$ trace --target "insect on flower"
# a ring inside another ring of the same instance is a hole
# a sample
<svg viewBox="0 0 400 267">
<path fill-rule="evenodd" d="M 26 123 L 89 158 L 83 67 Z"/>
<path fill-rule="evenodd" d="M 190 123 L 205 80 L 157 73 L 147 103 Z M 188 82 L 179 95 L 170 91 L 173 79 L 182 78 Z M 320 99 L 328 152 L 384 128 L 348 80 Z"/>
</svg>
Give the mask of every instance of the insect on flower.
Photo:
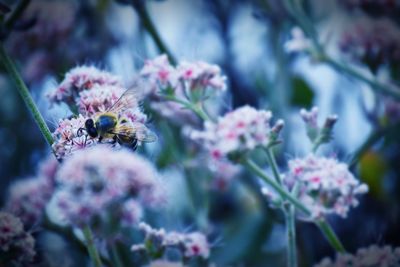
<svg viewBox="0 0 400 267">
<path fill-rule="evenodd" d="M 85 122 L 85 127 L 79 129 L 80 135 L 84 130 L 90 137 L 94 138 L 98 137 L 100 143 L 103 139 L 112 140 L 112 143 L 116 143 L 136 149 L 138 142 L 153 142 L 157 140 L 157 136 L 143 124 L 138 122 L 131 122 L 127 117 L 123 116 L 124 112 L 130 109 L 138 107 L 138 85 L 126 90 L 113 106 L 104 112 L 98 113 L 92 118 L 87 119 Z"/>
</svg>

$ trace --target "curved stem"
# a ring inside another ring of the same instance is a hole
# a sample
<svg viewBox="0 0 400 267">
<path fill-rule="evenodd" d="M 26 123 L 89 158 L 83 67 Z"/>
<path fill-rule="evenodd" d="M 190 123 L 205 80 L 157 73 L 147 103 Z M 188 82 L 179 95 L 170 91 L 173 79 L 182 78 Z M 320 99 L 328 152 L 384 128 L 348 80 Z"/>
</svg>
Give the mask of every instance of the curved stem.
<svg viewBox="0 0 400 267">
<path fill-rule="evenodd" d="M 52 145 L 54 141 L 51 133 L 49 129 L 37 107 L 33 100 L 27 87 L 19 73 L 14 63 L 11 59 L 7 54 L 4 48 L 2 43 L 0 43 L 0 62 L 2 63 L 13 80 L 19 93 L 23 99 L 25 103 L 32 115 L 42 134 L 50 146 Z"/>
<path fill-rule="evenodd" d="M 204 121 L 208 121 L 211 120 L 207 113 L 205 113 L 201 106 L 197 105 L 194 104 L 184 100 L 182 100 L 173 95 L 163 95 L 163 97 L 167 100 L 175 102 L 181 104 L 183 107 L 188 109 L 191 110 Z"/>
<path fill-rule="evenodd" d="M 170 51 L 161 38 L 159 33 L 152 20 L 149 14 L 145 5 L 145 1 L 132 1 L 132 5 L 136 10 L 145 28 L 151 36 L 160 52 L 165 53 L 168 57 L 170 61 L 173 65 L 177 65 L 177 62 L 175 58 Z"/>
<path fill-rule="evenodd" d="M 282 185 L 282 183 L 278 168 L 276 161 L 275 156 L 273 152 L 271 147 L 270 147 L 266 149 L 267 159 L 268 163 L 272 169 L 275 179 L 278 184 Z"/>
<path fill-rule="evenodd" d="M 242 164 L 255 174 L 261 178 L 277 192 L 280 196 L 288 201 L 292 204 L 298 209 L 305 214 L 305 215 L 310 216 L 311 214 L 310 210 L 296 198 L 294 197 L 288 192 L 284 189 L 276 182 L 271 178 L 265 174 L 263 170 L 254 162 L 250 159 L 247 158 L 242 161 Z"/>
<path fill-rule="evenodd" d="M 101 267 L 103 266 L 99 255 L 94 243 L 94 240 L 92 232 L 89 226 L 85 226 L 82 230 L 85 238 L 86 244 L 87 249 L 91 259 L 96 267 Z"/>
</svg>

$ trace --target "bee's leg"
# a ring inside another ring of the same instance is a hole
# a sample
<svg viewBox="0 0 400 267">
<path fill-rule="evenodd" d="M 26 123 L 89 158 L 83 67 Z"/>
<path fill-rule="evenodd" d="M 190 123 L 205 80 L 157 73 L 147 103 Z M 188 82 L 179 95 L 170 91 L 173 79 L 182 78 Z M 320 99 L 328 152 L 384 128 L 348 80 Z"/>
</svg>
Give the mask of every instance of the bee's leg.
<svg viewBox="0 0 400 267">
<path fill-rule="evenodd" d="M 138 145 L 138 140 L 135 138 L 131 144 L 131 148 L 134 150 L 136 150 Z"/>
<path fill-rule="evenodd" d="M 113 144 L 113 145 L 117 143 L 118 139 L 117 135 L 114 135 L 113 137 L 113 141 L 112 139 L 111 144 Z"/>
</svg>

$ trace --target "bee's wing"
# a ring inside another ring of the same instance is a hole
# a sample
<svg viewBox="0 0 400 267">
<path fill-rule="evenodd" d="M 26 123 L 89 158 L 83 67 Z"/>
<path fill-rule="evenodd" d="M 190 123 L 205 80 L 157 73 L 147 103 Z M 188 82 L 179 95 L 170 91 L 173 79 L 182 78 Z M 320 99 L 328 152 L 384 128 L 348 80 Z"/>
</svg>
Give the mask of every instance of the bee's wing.
<svg viewBox="0 0 400 267">
<path fill-rule="evenodd" d="M 145 85 L 143 83 L 138 81 L 134 84 L 122 94 L 120 98 L 106 111 L 114 113 L 119 114 L 130 108 L 137 108 L 139 105 L 140 98 L 143 93 L 143 88 L 141 87 Z"/>
<path fill-rule="evenodd" d="M 128 123 L 124 124 L 121 124 L 116 127 L 113 133 L 117 135 L 119 135 L 127 137 L 133 137 L 142 142 L 153 142 L 157 140 L 157 136 L 143 124 L 139 123 Z"/>
<path fill-rule="evenodd" d="M 135 134 L 136 139 L 137 139 L 142 142 L 155 142 L 157 139 L 157 137 L 155 133 L 150 130 L 143 124 L 139 123 L 134 123 L 133 126 Z"/>
</svg>

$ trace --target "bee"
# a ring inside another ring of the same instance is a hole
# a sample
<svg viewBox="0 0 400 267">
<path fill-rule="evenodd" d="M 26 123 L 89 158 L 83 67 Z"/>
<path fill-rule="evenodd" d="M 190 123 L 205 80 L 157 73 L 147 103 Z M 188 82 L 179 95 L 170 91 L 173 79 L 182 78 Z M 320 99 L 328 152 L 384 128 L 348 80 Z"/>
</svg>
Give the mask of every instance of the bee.
<svg viewBox="0 0 400 267">
<path fill-rule="evenodd" d="M 139 142 L 153 142 L 157 140 L 157 136 L 142 123 L 132 122 L 120 115 L 127 109 L 137 107 L 138 103 L 137 92 L 134 87 L 125 91 L 122 95 L 107 111 L 97 114 L 94 118 L 90 118 L 85 121 L 85 127 L 79 130 L 85 130 L 88 135 L 93 138 L 98 138 L 99 143 L 104 139 L 112 140 L 112 143 L 116 143 L 136 149 Z"/>
</svg>

